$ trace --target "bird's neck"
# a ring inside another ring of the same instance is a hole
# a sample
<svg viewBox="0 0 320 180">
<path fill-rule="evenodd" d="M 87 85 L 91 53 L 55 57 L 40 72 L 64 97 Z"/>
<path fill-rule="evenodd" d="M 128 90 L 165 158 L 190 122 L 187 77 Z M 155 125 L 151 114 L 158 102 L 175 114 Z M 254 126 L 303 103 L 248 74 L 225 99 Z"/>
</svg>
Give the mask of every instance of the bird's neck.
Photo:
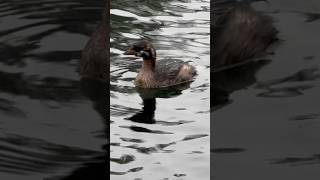
<svg viewBox="0 0 320 180">
<path fill-rule="evenodd" d="M 154 73 L 155 69 L 155 67 L 156 63 L 155 65 L 156 60 L 154 59 L 143 59 L 143 63 L 142 68 L 143 71 L 153 71 Z"/>
</svg>

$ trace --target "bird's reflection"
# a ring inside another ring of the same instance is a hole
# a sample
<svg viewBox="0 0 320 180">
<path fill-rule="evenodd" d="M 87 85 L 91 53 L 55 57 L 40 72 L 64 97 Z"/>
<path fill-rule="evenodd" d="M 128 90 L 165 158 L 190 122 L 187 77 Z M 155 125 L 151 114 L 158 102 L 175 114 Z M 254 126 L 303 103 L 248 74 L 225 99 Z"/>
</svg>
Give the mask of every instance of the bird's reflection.
<svg viewBox="0 0 320 180">
<path fill-rule="evenodd" d="M 93 102 L 93 107 L 99 114 L 103 119 L 106 126 L 108 125 L 108 122 L 109 116 L 107 112 L 107 108 L 109 104 L 109 100 L 108 96 L 109 90 L 108 84 L 104 81 L 98 80 L 99 79 L 82 78 L 80 82 L 81 90 L 83 94 Z M 109 135 L 109 133 L 105 132 L 105 133 Z"/>
<path fill-rule="evenodd" d="M 170 98 L 178 96 L 183 93 L 182 92 L 182 91 L 190 87 L 190 83 L 186 83 L 182 84 L 166 88 L 153 89 L 149 89 L 137 88 L 137 91 L 142 99 L 143 103 L 143 106 L 141 110 L 132 116 L 126 119 L 134 122 L 148 124 L 155 124 L 156 122 L 155 118 L 156 104 L 156 99 L 159 98 Z"/>
<path fill-rule="evenodd" d="M 253 61 L 243 65 L 221 71 L 212 72 L 211 75 L 212 82 L 213 82 L 211 98 L 211 110 L 216 110 L 232 102 L 229 98 L 229 95 L 235 91 L 248 87 L 256 82 L 255 73 L 262 67 L 266 65 L 271 61 L 268 60 L 261 60 L 257 61 Z"/>
<path fill-rule="evenodd" d="M 156 108 L 156 98 L 152 98 L 148 99 L 143 99 L 143 106 L 142 110 L 135 114 L 131 117 L 127 118 L 127 119 L 132 121 L 134 122 L 150 124 L 154 124 L 155 122 L 154 116 Z"/>
<path fill-rule="evenodd" d="M 85 163 L 79 168 L 75 170 L 69 175 L 62 180 L 93 179 L 107 179 L 108 175 L 109 163 L 106 163 L 106 159 L 108 158 L 109 154 L 109 145 L 108 147 L 110 137 L 109 128 L 109 121 L 108 123 L 109 116 L 107 112 L 107 108 L 109 104 L 108 84 L 106 82 L 96 79 L 86 78 L 82 78 L 80 82 L 81 84 L 81 90 L 84 95 L 90 99 L 93 103 L 93 108 L 99 113 L 103 120 L 105 125 L 104 131 L 102 133 L 103 137 L 107 138 L 106 144 L 102 145 L 102 151 L 95 156 L 86 163 Z"/>
</svg>

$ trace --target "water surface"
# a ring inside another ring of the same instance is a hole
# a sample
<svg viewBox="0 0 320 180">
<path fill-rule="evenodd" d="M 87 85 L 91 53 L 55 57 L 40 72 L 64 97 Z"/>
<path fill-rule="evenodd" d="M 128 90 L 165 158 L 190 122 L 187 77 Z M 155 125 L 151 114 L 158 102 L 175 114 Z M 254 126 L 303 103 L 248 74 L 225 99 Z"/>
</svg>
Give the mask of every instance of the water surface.
<svg viewBox="0 0 320 180">
<path fill-rule="evenodd" d="M 203 180 L 208 180 L 210 174 L 209 170 L 210 152 L 209 144 L 210 140 L 210 115 L 209 98 L 210 76 L 209 72 L 210 58 L 210 24 L 209 1 L 204 0 L 170 1 L 150 1 L 136 2 L 111 0 L 111 33 L 110 37 L 111 49 L 111 98 L 111 122 L 110 126 L 111 134 L 110 160 L 111 170 L 110 179 L 115 180 L 151 179 L 158 180 L 170 179 Z M 121 55 L 133 43 L 141 39 L 150 39 L 157 50 L 157 61 L 164 59 L 176 59 L 188 62 L 196 67 L 198 74 L 194 82 L 187 87 L 181 87 L 181 89 L 170 89 L 159 92 L 138 92 L 133 83 L 135 77 L 142 63 L 142 59 Z"/>
<path fill-rule="evenodd" d="M 35 0 L 22 1 L 0 0 L 0 137 L 0 179 L 8 180 L 67 179 L 79 179 L 79 172 L 91 174 L 93 176 L 105 173 L 106 127 L 106 119 L 103 119 L 101 108 L 107 106 L 106 102 L 96 101 L 90 97 L 91 92 L 86 88 L 91 82 L 90 89 L 106 91 L 106 84 L 85 81 L 81 82 L 77 72 L 77 68 L 81 51 L 101 16 L 101 11 L 104 6 L 103 2 L 84 0 L 69 0 L 65 1 Z M 104 93 L 96 93 L 102 99 L 108 99 Z"/>
<path fill-rule="evenodd" d="M 210 127 L 214 132 L 212 155 L 214 178 L 218 180 L 243 179 L 257 179 L 261 180 L 274 179 L 289 179 L 293 180 L 304 179 L 314 180 L 319 178 L 320 128 L 319 93 L 320 86 L 319 75 L 319 52 L 320 43 L 319 38 L 320 23 L 319 19 L 320 7 L 320 1 L 307 1 L 270 0 L 269 3 L 259 2 L 251 3 L 256 10 L 260 11 L 274 18 L 274 26 L 278 29 L 280 42 L 267 51 L 275 54 L 266 57 L 262 57 L 263 61 L 257 62 L 233 71 L 220 76 L 216 81 L 224 82 L 228 95 L 216 91 L 220 96 L 220 103 L 216 103 L 214 114 L 214 125 Z"/>
</svg>

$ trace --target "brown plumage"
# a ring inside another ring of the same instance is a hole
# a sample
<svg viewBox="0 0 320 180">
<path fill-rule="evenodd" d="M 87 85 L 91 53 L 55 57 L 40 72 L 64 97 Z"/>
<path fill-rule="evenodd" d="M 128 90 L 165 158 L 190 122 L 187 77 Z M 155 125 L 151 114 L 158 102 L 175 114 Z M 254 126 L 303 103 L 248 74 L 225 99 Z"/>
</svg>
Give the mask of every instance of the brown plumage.
<svg viewBox="0 0 320 180">
<path fill-rule="evenodd" d="M 82 77 L 98 79 L 109 81 L 109 49 L 108 45 L 109 39 L 109 17 L 107 12 L 109 7 L 109 3 L 105 0 L 105 8 L 103 14 L 102 19 L 97 28 L 86 45 L 82 52 L 82 57 L 81 57 L 79 69 L 80 69 L 80 74 Z"/>
<path fill-rule="evenodd" d="M 195 75 L 196 75 L 196 71 L 194 67 L 188 64 L 181 60 L 177 60 L 171 59 L 156 61 L 156 52 L 152 44 L 148 41 L 144 40 L 136 43 L 124 53 L 130 55 L 134 55 L 143 58 L 143 64 L 135 80 L 135 86 L 143 88 L 161 88 L 180 84 L 192 81 Z"/>
<path fill-rule="evenodd" d="M 243 62 L 262 55 L 269 46 L 277 40 L 277 30 L 273 26 L 271 18 L 256 12 L 253 8 L 248 5 L 239 3 L 232 5 L 232 8 L 216 8 L 217 19 L 214 23 L 213 32 L 213 51 L 212 60 L 213 71 L 218 68 Z M 217 2 L 217 7 L 225 5 L 225 4 Z"/>
</svg>

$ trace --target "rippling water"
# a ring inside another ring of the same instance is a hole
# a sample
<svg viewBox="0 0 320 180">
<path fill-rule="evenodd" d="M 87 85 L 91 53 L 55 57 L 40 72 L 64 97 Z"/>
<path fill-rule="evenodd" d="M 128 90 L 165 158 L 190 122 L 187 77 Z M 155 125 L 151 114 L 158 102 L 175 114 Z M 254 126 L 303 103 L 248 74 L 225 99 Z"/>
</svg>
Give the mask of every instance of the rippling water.
<svg viewBox="0 0 320 180">
<path fill-rule="evenodd" d="M 210 109 L 209 105 L 210 59 L 210 9 L 209 1 L 205 0 L 167 1 L 129 1 L 111 0 L 111 33 L 110 37 L 111 47 L 111 98 L 111 122 L 110 126 L 111 132 L 111 180 L 140 179 L 190 179 L 205 180 L 209 179 L 210 150 L 209 146 L 210 138 Z M 164 59 L 178 59 L 194 64 L 199 74 L 189 88 L 184 87 L 174 91 L 170 89 L 159 92 L 138 92 L 132 83 L 142 63 L 140 59 L 122 55 L 125 49 L 138 40 L 146 38 L 151 39 L 157 51 L 157 61 Z"/>
<path fill-rule="evenodd" d="M 103 2 L 86 0 L 69 0 L 65 1 L 37 0 L 22 1 L 0 0 L 0 137 L 0 179 L 8 180 L 67 179 L 79 179 L 79 174 L 91 173 L 92 177 L 100 172 L 105 172 L 105 164 L 106 134 L 106 119 L 102 119 L 103 113 L 100 109 L 107 107 L 106 103 L 91 100 L 82 94 L 91 95 L 86 86 L 89 82 L 82 83 L 76 71 L 81 51 L 101 16 L 101 11 L 104 6 Z M 106 86 L 95 82 L 91 82 L 91 89 L 101 89 L 105 92 Z M 106 95 L 97 94 L 102 99 L 107 99 Z"/>
<path fill-rule="evenodd" d="M 214 80 L 217 84 L 224 85 L 224 90 L 215 91 L 220 97 L 219 101 L 215 103 L 214 112 L 215 121 L 213 129 L 215 133 L 212 143 L 214 147 L 212 155 L 214 178 L 218 180 L 243 179 L 257 179 L 261 180 L 278 179 L 310 179 L 314 180 L 319 178 L 320 128 L 319 93 L 320 88 L 319 71 L 320 43 L 319 39 L 320 21 L 320 2 L 316 0 L 305 1 L 293 0 L 270 0 L 269 3 L 261 2 L 255 2 L 251 4 L 257 10 L 273 18 L 275 26 L 278 30 L 280 41 L 268 51 L 274 54 L 263 58 L 263 60 L 217 76 Z"/>
<path fill-rule="evenodd" d="M 318 104 L 319 80 L 319 48 L 318 33 L 320 29 L 320 3 L 316 0 L 303 1 L 295 0 L 269 0 L 269 3 L 259 2 L 251 3 L 256 9 L 272 17 L 278 30 L 281 41 L 268 51 L 275 52 L 262 60 L 240 68 L 231 73 L 220 74 L 214 80 L 225 85 L 225 89 L 214 92 L 222 99 L 213 103 L 215 124 L 209 122 L 209 1 L 202 0 L 122 1 L 112 0 L 111 13 L 111 148 L 111 179 L 118 179 L 209 179 L 209 158 L 210 124 L 215 133 L 211 158 L 214 164 L 214 177 L 219 180 L 242 179 L 319 179 L 313 177 L 319 175 L 320 134 L 318 129 L 320 125 Z M 104 91 L 105 85 L 95 82 L 81 82 L 76 70 L 81 51 L 100 18 L 101 10 L 104 6 L 102 1 L 80 0 L 55 1 L 47 0 L 0 0 L 0 177 L 5 180 L 70 179 L 82 179 L 85 173 L 97 175 L 105 170 L 106 128 L 109 123 L 103 110 L 107 105 Z M 189 88 L 181 90 L 156 92 L 137 92 L 133 85 L 133 80 L 141 64 L 141 60 L 121 55 L 131 43 L 143 38 L 151 38 L 158 52 L 159 60 L 169 58 L 184 60 L 195 65 L 199 74 Z"/>
</svg>

